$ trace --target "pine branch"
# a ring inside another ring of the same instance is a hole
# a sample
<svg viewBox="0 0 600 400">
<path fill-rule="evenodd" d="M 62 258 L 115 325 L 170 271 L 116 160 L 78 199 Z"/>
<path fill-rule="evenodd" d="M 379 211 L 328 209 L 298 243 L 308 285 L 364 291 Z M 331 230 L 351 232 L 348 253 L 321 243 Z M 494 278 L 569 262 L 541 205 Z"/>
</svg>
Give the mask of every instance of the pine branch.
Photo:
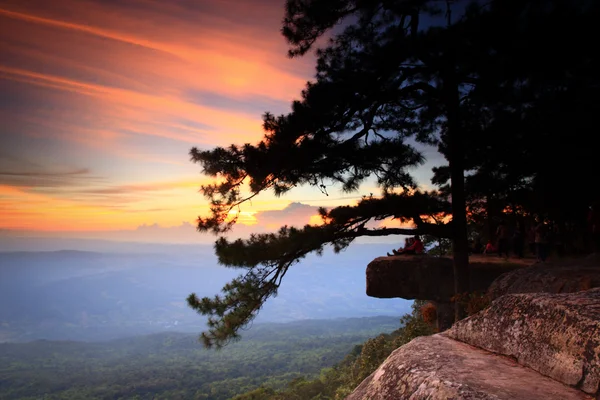
<svg viewBox="0 0 600 400">
<path fill-rule="evenodd" d="M 319 210 L 325 224 L 315 226 L 307 225 L 301 228 L 283 226 L 277 233 L 257 234 L 246 240 L 229 241 L 225 238 L 220 238 L 214 246 L 220 264 L 230 267 L 244 268 L 248 271 L 223 287 L 223 296 L 199 299 L 193 294 L 188 297 L 188 305 L 200 313 L 209 317 L 209 329 L 201 335 L 206 347 L 222 347 L 231 341 L 239 338 L 239 330 L 246 326 L 254 319 L 266 300 L 277 293 L 283 279 L 289 268 L 310 253 L 322 254 L 326 246 L 332 246 L 335 252 L 342 251 L 350 245 L 354 239 L 364 236 L 372 237 L 394 235 L 421 235 L 426 234 L 442 237 L 449 237 L 452 232 L 449 225 L 443 225 L 427 223 L 420 216 L 421 210 L 426 210 L 430 214 L 446 214 L 451 206 L 435 193 L 416 192 L 411 194 L 386 194 L 381 198 L 365 197 L 356 206 L 343 206 L 328 210 Z M 390 217 L 415 222 L 415 228 L 365 228 L 369 222 Z"/>
</svg>

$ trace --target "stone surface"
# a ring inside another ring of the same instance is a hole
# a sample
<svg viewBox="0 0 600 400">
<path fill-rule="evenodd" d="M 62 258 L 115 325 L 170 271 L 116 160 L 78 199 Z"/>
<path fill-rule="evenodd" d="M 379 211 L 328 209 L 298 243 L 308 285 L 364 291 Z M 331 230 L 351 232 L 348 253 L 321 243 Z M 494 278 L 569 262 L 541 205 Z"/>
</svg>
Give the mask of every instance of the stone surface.
<svg viewBox="0 0 600 400">
<path fill-rule="evenodd" d="M 519 363 L 563 383 L 576 387 L 590 394 L 600 397 L 600 287 L 577 293 L 559 294 L 539 293 L 506 295 L 494 301 L 490 307 L 477 314 L 458 322 L 447 332 L 448 336 L 464 342 L 493 352 L 512 357 Z"/>
<path fill-rule="evenodd" d="M 563 293 L 576 292 L 593 288 L 600 287 L 600 260 L 586 259 L 582 260 L 577 260 L 565 261 L 563 265 L 542 264 L 538 264 L 534 266 L 513 271 L 502 275 L 489 286 L 488 294 L 492 300 L 506 294 L 543 292 L 554 293 Z"/>
<path fill-rule="evenodd" d="M 357 387 L 347 400 L 418 400 L 422 399 L 435 400 L 509 400 L 558 399 L 564 400 L 593 399 L 583 392 L 573 389 L 524 367 L 505 357 L 496 355 L 451 339 L 441 334 L 418 338 L 394 351 L 378 369 Z"/>
<path fill-rule="evenodd" d="M 366 291 L 368 296 L 380 298 L 396 298 L 430 300 L 441 302 L 449 302 L 454 295 L 454 276 L 451 258 L 422 255 L 418 256 L 403 256 L 381 257 L 375 259 L 367 266 L 366 275 Z M 471 257 L 470 262 L 470 283 L 472 291 L 480 291 L 485 292 L 493 281 L 502 274 L 517 269 L 523 268 L 523 264 L 502 261 L 495 257 Z"/>
</svg>

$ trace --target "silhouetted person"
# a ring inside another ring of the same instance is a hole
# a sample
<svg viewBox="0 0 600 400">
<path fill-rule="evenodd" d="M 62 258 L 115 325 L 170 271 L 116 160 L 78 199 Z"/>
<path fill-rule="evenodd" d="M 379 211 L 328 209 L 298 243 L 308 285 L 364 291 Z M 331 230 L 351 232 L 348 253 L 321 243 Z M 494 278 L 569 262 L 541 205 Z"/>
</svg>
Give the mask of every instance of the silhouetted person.
<svg viewBox="0 0 600 400">
<path fill-rule="evenodd" d="M 484 250 L 484 247 L 479 237 L 477 237 L 471 249 L 471 252 L 474 254 L 482 254 Z"/>
<path fill-rule="evenodd" d="M 547 227 L 544 222 L 541 218 L 535 229 L 535 240 L 537 252 L 537 257 L 538 261 L 543 262 L 546 260 L 548 251 L 547 247 L 548 245 L 548 234 Z"/>
<path fill-rule="evenodd" d="M 497 229 L 496 234 L 498 239 L 497 243 L 499 244 L 497 246 L 498 256 L 502 257 L 503 253 L 507 259 L 509 256 L 509 252 L 508 231 L 505 222 L 501 221 Z"/>
<path fill-rule="evenodd" d="M 390 254 L 388 251 L 387 256 L 389 256 L 396 255 L 400 253 L 405 249 L 409 248 L 411 245 L 413 241 L 413 238 L 407 237 L 406 239 L 405 237 L 404 247 L 401 247 L 396 250 L 394 249 L 392 250 L 393 254 Z"/>
<path fill-rule="evenodd" d="M 520 224 L 517 224 L 513 234 L 512 241 L 513 252 L 517 257 L 522 258 L 524 257 L 524 237 Z"/>
<path fill-rule="evenodd" d="M 553 229 L 553 233 L 552 237 L 553 239 L 552 243 L 557 256 L 562 258 L 565 254 L 565 247 L 563 230 L 559 224 L 554 224 Z"/>
<path fill-rule="evenodd" d="M 536 233 L 535 232 L 535 223 L 532 223 L 527 232 L 527 240 L 529 251 L 531 255 L 537 255 L 537 252 L 535 240 Z"/>
<path fill-rule="evenodd" d="M 406 239 L 405 237 L 405 242 L 404 247 L 403 247 L 397 250 L 400 251 L 404 249 L 409 248 L 412 243 L 413 243 L 414 239 L 411 237 L 407 237 Z"/>
<path fill-rule="evenodd" d="M 592 242 L 592 251 L 595 253 L 600 253 L 600 212 L 599 207 L 597 203 L 591 206 L 588 216 L 588 222 L 590 230 Z"/>
<path fill-rule="evenodd" d="M 411 244 L 403 249 L 396 250 L 392 250 L 393 254 L 396 255 L 411 255 L 422 254 L 424 250 L 424 245 L 419 236 L 415 236 Z M 390 256 L 389 252 L 387 256 Z"/>
</svg>

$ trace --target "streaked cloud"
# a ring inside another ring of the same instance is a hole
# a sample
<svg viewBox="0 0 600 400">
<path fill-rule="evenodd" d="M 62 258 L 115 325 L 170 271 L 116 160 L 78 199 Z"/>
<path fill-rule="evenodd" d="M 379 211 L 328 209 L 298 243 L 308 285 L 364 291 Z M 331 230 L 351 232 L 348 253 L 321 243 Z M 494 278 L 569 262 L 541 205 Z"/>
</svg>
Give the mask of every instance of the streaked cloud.
<svg viewBox="0 0 600 400">
<path fill-rule="evenodd" d="M 77 186 L 88 185 L 92 183 L 102 181 L 101 177 L 91 175 L 89 169 L 83 168 L 81 169 L 66 171 L 29 171 L 23 170 L 19 171 L 15 170 L 0 170 L 0 185 L 14 186 L 19 187 L 27 187 L 48 188 Z"/>
<path fill-rule="evenodd" d="M 289 60 L 286 56 L 286 45 L 279 32 L 284 3 L 276 0 L 242 1 L 216 0 L 209 1 L 167 2 L 155 0 L 110 1 L 90 0 L 0 0 L 0 46 L 3 56 L 0 61 L 0 115 L 3 125 L 0 135 L 0 228 L 56 229 L 60 230 L 130 228 L 146 223 L 158 223 L 166 227 L 190 220 L 207 210 L 206 200 L 197 192 L 203 180 L 196 165 L 188 162 L 190 146 L 209 147 L 256 141 L 262 134 L 260 117 L 264 111 L 285 112 L 312 73 L 311 60 Z M 271 207 L 282 209 L 288 202 L 268 197 L 245 210 L 249 224 L 255 214 Z"/>
<path fill-rule="evenodd" d="M 0 120 L 0 228 L 46 231 L 126 232 L 113 237 L 128 238 L 128 232 L 139 229 L 149 238 L 167 232 L 187 232 L 195 218 L 208 212 L 208 204 L 197 189 L 208 180 L 200 175 L 200 166 L 189 163 L 188 152 L 193 145 L 202 148 L 257 141 L 262 135 L 261 114 L 265 111 L 284 113 L 314 73 L 314 58 L 292 59 L 286 57 L 287 46 L 279 32 L 283 12 L 284 0 L 209 0 L 203 1 L 121 0 L 0 0 Z M 298 188 L 282 199 L 267 193 L 244 205 L 237 234 L 266 231 L 286 224 L 299 226 L 318 222 L 317 205 L 333 206 L 355 202 L 361 196 L 325 196 L 308 188 Z"/>
<path fill-rule="evenodd" d="M 176 189 L 185 188 L 193 188 L 197 189 L 202 182 L 202 180 L 199 179 L 195 180 L 185 180 L 161 182 L 156 182 L 124 185 L 112 186 L 101 188 L 96 188 L 85 191 L 85 193 L 94 194 L 123 194 L 139 192 L 151 192 Z M 204 184 L 208 182 L 208 180 L 204 180 Z"/>
</svg>

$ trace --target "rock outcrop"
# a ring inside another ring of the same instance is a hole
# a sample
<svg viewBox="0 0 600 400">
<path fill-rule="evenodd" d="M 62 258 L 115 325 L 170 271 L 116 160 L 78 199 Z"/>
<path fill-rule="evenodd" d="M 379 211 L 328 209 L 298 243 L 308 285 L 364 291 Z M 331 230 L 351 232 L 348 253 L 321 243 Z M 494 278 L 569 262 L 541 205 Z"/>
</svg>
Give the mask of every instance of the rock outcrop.
<svg viewBox="0 0 600 400">
<path fill-rule="evenodd" d="M 512 357 L 519 363 L 565 384 L 578 388 L 589 394 L 600 397 L 600 287 L 578 293 L 560 294 L 538 293 L 505 295 L 494 301 L 490 307 L 479 313 L 456 323 L 447 333 L 449 337 L 492 352 Z"/>
<path fill-rule="evenodd" d="M 380 298 L 396 298 L 430 300 L 438 302 L 449 302 L 454 295 L 454 279 L 452 263 L 452 259 L 444 257 L 416 256 L 394 256 L 377 258 L 367 265 L 366 276 L 366 291 L 368 296 Z M 470 259 L 470 286 L 472 290 L 485 292 L 493 281 L 501 275 L 508 272 L 523 268 L 523 264 L 504 262 L 492 257 L 488 258 L 480 257 Z"/>
<path fill-rule="evenodd" d="M 509 358 L 493 354 L 451 339 L 442 334 L 418 338 L 394 351 L 380 367 L 357 387 L 347 400 L 400 400 L 404 399 L 419 400 L 450 400 L 530 400 L 535 399 L 588 400 L 592 398 L 579 390 L 571 388 L 519 365 Z"/>
<path fill-rule="evenodd" d="M 497 298 L 506 294 L 527 293 L 543 292 L 552 293 L 565 293 L 576 292 L 593 288 L 600 287 L 600 262 L 592 262 L 595 260 L 578 260 L 576 266 L 567 265 L 538 264 L 533 266 L 512 271 L 502 275 L 495 280 L 490 286 L 488 290 L 488 295 L 492 300 Z"/>
<path fill-rule="evenodd" d="M 487 309 L 457 323 L 445 333 L 416 339 L 394 351 L 378 369 L 360 384 L 347 400 L 490 399 L 600 399 L 600 262 L 598 258 L 574 261 L 577 265 L 542 264 L 533 266 L 482 258 L 470 261 L 470 281 L 472 291 L 486 291 L 493 302 Z M 367 268 L 367 295 L 374 297 L 432 300 L 446 307 L 454 293 L 451 259 L 421 256 L 377 257 Z"/>
</svg>

